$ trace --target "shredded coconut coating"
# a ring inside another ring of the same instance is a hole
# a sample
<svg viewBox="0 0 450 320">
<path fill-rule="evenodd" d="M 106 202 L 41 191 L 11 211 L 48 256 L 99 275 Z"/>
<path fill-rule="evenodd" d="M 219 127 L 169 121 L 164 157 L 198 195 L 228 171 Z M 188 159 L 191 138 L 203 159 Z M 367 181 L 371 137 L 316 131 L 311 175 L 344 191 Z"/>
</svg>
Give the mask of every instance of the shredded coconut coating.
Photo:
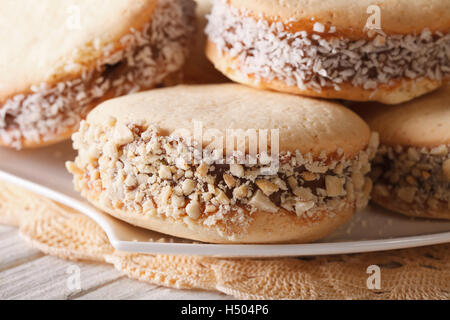
<svg viewBox="0 0 450 320">
<path fill-rule="evenodd" d="M 149 89 L 160 83 L 170 74 L 180 69 L 183 65 L 188 52 L 189 43 L 195 27 L 193 21 L 195 4 L 190 0 L 159 0 L 150 22 L 139 31 L 132 29 L 130 33 L 120 39 L 120 43 L 125 49 L 117 51 L 113 43 L 103 49 L 104 58 L 97 62 L 96 69 L 83 72 L 82 77 L 72 80 L 58 83 L 53 86 L 43 83 L 39 86 L 34 86 L 30 88 L 31 93 L 17 95 L 7 100 L 0 108 L 0 138 L 4 144 L 20 149 L 24 140 L 36 142 L 42 142 L 54 140 L 61 133 L 71 129 L 76 129 L 79 123 L 96 103 L 100 102 L 106 95 L 110 98 L 133 93 L 145 89 Z"/>
<path fill-rule="evenodd" d="M 283 81 L 289 86 L 296 86 L 302 90 L 308 89 L 320 92 L 322 88 L 333 88 L 339 92 L 341 83 L 350 83 L 356 87 L 361 87 L 367 90 L 375 90 L 381 84 L 389 86 L 395 85 L 395 80 L 428 78 L 434 80 L 442 81 L 450 77 L 450 35 L 439 32 L 432 33 L 428 30 L 423 30 L 420 34 L 408 35 L 379 35 L 372 39 L 355 41 L 332 36 L 337 30 L 334 26 L 326 30 L 324 25 L 316 22 L 312 33 L 301 31 L 291 34 L 282 22 L 269 22 L 262 18 L 257 19 L 249 15 L 246 11 L 231 7 L 222 0 L 215 0 L 206 31 L 210 40 L 221 54 L 225 53 L 241 62 L 239 71 L 258 80 L 270 81 L 275 79 Z"/>
<path fill-rule="evenodd" d="M 115 118 L 111 118 L 108 127 L 89 124 L 83 121 L 79 132 L 74 135 L 74 147 L 79 153 L 75 161 L 67 164 L 69 171 L 74 174 L 74 187 L 90 200 L 112 210 L 124 210 L 130 214 L 141 214 L 179 219 L 187 223 L 197 223 L 207 227 L 215 227 L 223 234 L 230 236 L 229 230 L 239 228 L 241 235 L 252 220 L 252 213 L 257 210 L 281 214 L 291 214 L 313 221 L 321 219 L 325 215 L 332 216 L 345 208 L 362 208 L 367 204 L 372 185 L 371 180 L 366 176 L 370 170 L 370 160 L 375 154 L 378 143 L 377 136 L 373 135 L 369 146 L 352 159 L 346 159 L 340 150 L 332 157 L 323 153 L 316 160 L 310 154 L 284 153 L 280 154 L 280 166 L 277 174 L 261 175 L 261 165 L 217 164 L 203 160 L 198 164 L 185 161 L 194 148 L 178 138 L 161 136 L 157 128 L 147 126 L 143 123 L 118 124 Z"/>
<path fill-rule="evenodd" d="M 404 147 L 400 146 L 393 147 L 381 145 L 373 162 L 373 170 L 371 176 L 374 181 L 374 192 L 383 197 L 389 198 L 394 197 L 399 201 L 409 206 L 413 205 L 418 211 L 423 211 L 428 209 L 435 210 L 446 208 L 450 209 L 450 145 L 443 145 L 431 149 L 427 148 Z"/>
</svg>

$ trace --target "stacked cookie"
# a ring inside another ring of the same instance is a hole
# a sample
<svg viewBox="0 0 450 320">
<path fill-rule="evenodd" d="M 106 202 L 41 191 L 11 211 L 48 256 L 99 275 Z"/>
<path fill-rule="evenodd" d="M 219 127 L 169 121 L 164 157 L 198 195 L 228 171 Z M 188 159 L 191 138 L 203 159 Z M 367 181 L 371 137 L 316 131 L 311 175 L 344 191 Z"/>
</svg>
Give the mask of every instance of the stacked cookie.
<svg viewBox="0 0 450 320">
<path fill-rule="evenodd" d="M 335 0 L 314 1 L 306 0 L 213 0 L 214 4 L 206 31 L 208 35 L 207 55 L 222 72 L 235 81 L 256 87 L 324 98 L 334 98 L 358 101 L 377 101 L 389 104 L 404 102 L 440 87 L 450 76 L 449 61 L 450 39 L 450 3 L 445 0 L 416 0 L 413 4 L 408 0 L 378 1 L 375 6 L 372 0 L 351 1 Z"/>
<path fill-rule="evenodd" d="M 73 176 L 76 189 L 99 208 L 130 223 L 176 236 L 203 241 L 221 243 L 238 242 L 253 243 L 314 241 L 330 233 L 349 219 L 357 209 L 367 204 L 372 184 L 367 176 L 370 170 L 370 160 L 375 154 L 378 139 L 372 135 L 366 123 L 353 112 L 337 103 L 257 90 L 234 84 L 188 86 L 160 89 L 108 101 L 94 110 L 82 124 L 80 131 L 73 136 L 75 148 L 79 154 L 75 161 L 67 164 Z"/>
<path fill-rule="evenodd" d="M 194 3 L 190 0 L 145 0 L 107 1 L 71 0 L 57 1 L 49 0 L 35 1 L 31 0 L 9 1 L 0 2 L 0 37 L 7 48 L 0 51 L 0 145 L 18 148 L 37 147 L 54 143 L 67 138 L 78 128 L 79 123 L 94 106 L 107 99 L 154 87 L 182 67 L 188 51 L 189 42 L 194 29 Z"/>
<path fill-rule="evenodd" d="M 251 243 L 310 242 L 324 237 L 347 221 L 357 210 L 365 207 L 371 194 L 376 202 L 392 210 L 415 216 L 449 218 L 450 117 L 449 88 L 443 86 L 450 77 L 450 4 L 445 0 L 384 1 L 373 7 L 372 1 L 213 0 L 205 36 L 199 29 L 197 43 L 206 43 L 206 55 L 219 71 L 239 84 L 180 86 L 152 90 L 106 101 L 96 108 L 82 121 L 90 110 L 103 100 L 153 87 L 183 66 L 192 29 L 192 6 L 190 1 L 172 0 L 124 1 L 99 11 L 83 0 L 66 0 L 79 5 L 90 28 L 88 32 L 76 32 L 71 36 L 54 30 L 62 21 L 59 4 L 50 10 L 56 18 L 40 27 L 35 16 L 21 38 L 14 34 L 8 39 L 22 39 L 6 58 L 11 61 L 43 32 L 55 32 L 54 36 L 41 38 L 35 50 L 44 57 L 42 64 L 26 60 L 16 73 L 5 73 L 0 90 L 3 106 L 0 110 L 0 142 L 15 147 L 37 146 L 58 141 L 80 126 L 73 138 L 78 157 L 66 165 L 74 177 L 75 188 L 98 208 L 132 224 L 180 237 L 214 243 Z M 221 82 L 197 47 L 185 68 L 185 81 L 199 83 Z M 353 111 L 339 103 L 316 98 L 359 100 Z M 203 21 L 207 1 L 197 0 Z M 19 19 L 7 1 L 4 9 L 12 13 L 8 19 Z M 41 9 L 31 6 L 22 10 L 31 13 Z M 374 12 L 372 24 L 367 12 Z"/>
<path fill-rule="evenodd" d="M 373 200 L 382 206 L 406 215 L 418 217 L 450 219 L 450 87 L 446 86 L 433 93 L 412 101 L 393 107 L 374 104 L 360 106 L 356 109 L 363 117 L 374 131 L 380 132 L 381 145 L 374 161 L 371 176 L 374 183 Z"/>
</svg>

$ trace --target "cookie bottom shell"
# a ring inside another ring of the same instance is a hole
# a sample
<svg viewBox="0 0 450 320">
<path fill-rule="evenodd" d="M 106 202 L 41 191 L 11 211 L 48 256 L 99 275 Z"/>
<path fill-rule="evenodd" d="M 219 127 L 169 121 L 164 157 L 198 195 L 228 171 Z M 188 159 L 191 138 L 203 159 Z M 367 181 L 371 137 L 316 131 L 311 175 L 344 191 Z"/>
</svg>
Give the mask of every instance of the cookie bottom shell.
<svg viewBox="0 0 450 320">
<path fill-rule="evenodd" d="M 385 197 L 374 191 L 372 194 L 372 201 L 383 207 L 387 209 L 407 216 L 414 217 L 436 219 L 446 219 L 450 220 L 450 208 L 448 208 L 447 204 L 442 203 L 435 209 L 428 207 L 421 207 L 416 204 L 409 204 L 394 196 L 390 197 Z"/>
<path fill-rule="evenodd" d="M 261 211 L 257 211 L 252 214 L 252 221 L 248 226 L 245 231 L 236 226 L 233 230 L 227 230 L 226 233 L 221 231 L 217 226 L 211 227 L 204 226 L 188 219 L 175 219 L 171 217 L 153 216 L 113 209 L 104 207 L 97 201 L 90 199 L 93 204 L 104 211 L 117 218 L 136 226 L 177 237 L 198 241 L 212 243 L 304 243 L 313 242 L 326 236 L 334 231 L 352 217 L 355 211 L 354 207 L 347 205 L 340 211 L 331 216 L 328 214 L 323 214 L 322 219 L 313 221 L 307 218 L 299 218 L 291 213 L 281 211 L 277 213 L 272 213 Z"/>
</svg>

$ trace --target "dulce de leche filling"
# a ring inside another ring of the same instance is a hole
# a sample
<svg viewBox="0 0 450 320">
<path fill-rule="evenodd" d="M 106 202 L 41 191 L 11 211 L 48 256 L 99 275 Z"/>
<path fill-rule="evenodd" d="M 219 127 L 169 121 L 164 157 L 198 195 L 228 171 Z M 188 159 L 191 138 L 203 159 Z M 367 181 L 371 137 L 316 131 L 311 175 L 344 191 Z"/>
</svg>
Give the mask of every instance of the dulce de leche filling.
<svg viewBox="0 0 450 320">
<path fill-rule="evenodd" d="M 51 86 L 45 83 L 30 88 L 31 93 L 17 95 L 5 101 L 0 108 L 0 140 L 5 144 L 19 149 L 25 140 L 38 143 L 57 139 L 58 135 L 69 130 L 73 130 L 93 107 L 104 99 L 132 93 L 153 87 L 161 82 L 171 73 L 180 69 L 183 64 L 188 51 L 189 40 L 193 32 L 194 3 L 190 0 L 159 0 L 150 22 L 145 25 L 140 31 L 134 30 L 120 39 L 120 43 L 124 50 L 114 51 L 114 44 L 107 46 L 103 49 L 103 57 L 97 64 L 95 70 L 85 71 L 80 78 L 64 81 Z"/>
<path fill-rule="evenodd" d="M 83 196 L 107 209 L 124 211 L 128 213 L 175 219 L 208 227 L 216 227 L 218 231 L 231 237 L 236 236 L 237 229 L 241 235 L 252 220 L 252 214 L 257 210 L 278 214 L 290 214 L 312 222 L 336 215 L 340 210 L 362 208 L 367 204 L 372 184 L 367 175 L 370 170 L 370 160 L 375 154 L 378 145 L 377 135 L 373 135 L 368 147 L 350 159 L 345 158 L 342 150 L 338 150 L 333 158 L 323 153 L 316 159 L 310 154 L 283 152 L 279 155 L 279 167 L 276 173 L 262 174 L 262 164 L 209 164 L 205 161 L 191 164 L 184 161 L 186 154 L 192 152 L 193 148 L 180 138 L 160 135 L 160 131 L 142 122 L 135 122 L 124 125 L 111 118 L 106 126 L 96 125 L 83 121 L 79 132 L 74 135 L 74 146 L 79 153 L 75 161 L 67 164 L 68 169 L 74 176 L 75 187 Z"/>
<path fill-rule="evenodd" d="M 424 212 L 450 211 L 450 145 L 443 145 L 432 148 L 426 148 L 406 147 L 398 146 L 394 147 L 381 145 L 377 154 L 373 162 L 373 169 L 371 176 L 374 182 L 374 194 L 379 197 L 389 199 L 394 198 L 399 206 L 412 213 L 421 214 Z"/>
<path fill-rule="evenodd" d="M 302 90 L 308 89 L 320 92 L 322 88 L 332 88 L 339 91 L 341 84 L 346 83 L 368 90 L 374 90 L 380 85 L 394 86 L 397 80 L 427 78 L 433 80 L 442 81 L 450 77 L 450 34 L 425 30 L 419 34 L 403 35 L 385 35 L 381 33 L 371 39 L 352 40 L 334 36 L 337 31 L 335 26 L 328 27 L 316 21 L 312 32 L 300 31 L 293 34 L 289 29 L 290 21 L 283 23 L 278 21 L 270 22 L 261 17 L 254 17 L 248 12 L 230 6 L 223 0 L 214 0 L 214 5 L 206 31 L 210 40 L 214 43 L 220 54 L 225 54 L 239 61 L 239 71 L 258 80 L 282 80 L 289 86 L 296 86 Z"/>
</svg>

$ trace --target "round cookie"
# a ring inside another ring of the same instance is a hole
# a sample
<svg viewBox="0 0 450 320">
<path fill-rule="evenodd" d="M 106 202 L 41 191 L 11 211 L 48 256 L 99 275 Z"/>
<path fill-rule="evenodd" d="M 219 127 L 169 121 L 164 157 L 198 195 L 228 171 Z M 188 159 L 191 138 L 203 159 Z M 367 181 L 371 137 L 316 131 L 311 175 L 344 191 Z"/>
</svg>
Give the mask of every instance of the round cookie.
<svg viewBox="0 0 450 320">
<path fill-rule="evenodd" d="M 410 102 L 393 107 L 372 104 L 361 106 L 356 109 L 369 124 L 372 130 L 380 133 L 380 147 L 373 163 L 373 170 L 371 174 L 374 184 L 372 199 L 380 205 L 392 210 L 409 216 L 450 219 L 450 86 L 445 86 L 437 91 Z"/>
<path fill-rule="evenodd" d="M 450 79 L 450 43 L 450 3 L 445 0 L 421 0 L 412 2 L 408 0 L 371 1 L 329 0 L 320 1 L 298 0 L 214 0 L 214 5 L 206 31 L 208 35 L 207 55 L 217 68 L 232 80 L 255 87 L 311 96 L 359 101 L 376 101 L 388 104 L 395 104 L 407 101 L 438 88 Z"/>
<path fill-rule="evenodd" d="M 74 177 L 75 188 L 94 205 L 114 216 L 138 226 L 180 237 L 215 243 L 252 243 L 307 242 L 316 240 L 330 233 L 350 218 L 356 209 L 366 206 L 372 183 L 366 176 L 370 169 L 370 159 L 375 155 L 377 140 L 363 120 L 347 108 L 335 103 L 290 95 L 257 90 L 234 84 L 182 86 L 154 90 L 107 101 L 92 111 L 73 138 L 78 157 L 66 165 Z"/>
<path fill-rule="evenodd" d="M 180 69 L 184 62 L 194 28 L 194 2 L 190 0 L 135 0 L 113 1 L 64 0 L 58 1 L 46 0 L 38 1 L 28 0 L 18 1 L 7 0 L 0 3 L 0 38 L 7 47 L 0 51 L 0 145 L 18 148 L 37 147 L 57 142 L 70 136 L 90 110 L 104 100 L 153 87 L 162 82 L 169 75 Z"/>
</svg>

